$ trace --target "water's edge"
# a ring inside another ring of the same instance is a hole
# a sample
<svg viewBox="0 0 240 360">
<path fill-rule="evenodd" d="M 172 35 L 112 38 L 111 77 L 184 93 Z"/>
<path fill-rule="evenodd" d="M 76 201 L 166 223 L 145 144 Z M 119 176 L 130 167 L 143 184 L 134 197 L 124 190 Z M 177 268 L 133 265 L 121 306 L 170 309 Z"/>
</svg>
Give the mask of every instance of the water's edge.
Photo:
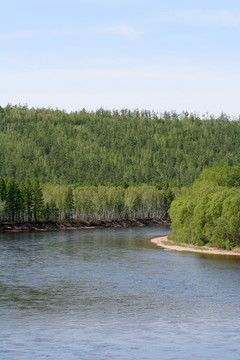
<svg viewBox="0 0 240 360">
<path fill-rule="evenodd" d="M 170 222 L 166 219 L 154 218 L 148 218 L 144 219 L 138 219 L 108 220 L 86 221 L 62 221 L 58 222 L 50 221 L 26 222 L 22 223 L 21 222 L 9 223 L 4 223 L 0 224 L 0 233 L 13 232 L 21 232 L 44 231 L 72 230 L 83 229 L 90 229 L 99 228 L 97 229 L 106 228 L 116 228 L 137 227 L 166 225 L 170 226 Z"/>
<path fill-rule="evenodd" d="M 221 255 L 225 255 L 236 256 L 240 257 L 240 253 L 239 249 L 227 250 L 222 249 L 213 247 L 203 246 L 201 247 L 196 245 L 185 243 L 179 243 L 179 245 L 176 245 L 173 241 L 168 239 L 168 238 L 169 237 L 164 235 L 159 237 L 151 239 L 151 242 L 162 248 L 166 250 L 184 252 L 199 253 L 206 254 Z"/>
</svg>

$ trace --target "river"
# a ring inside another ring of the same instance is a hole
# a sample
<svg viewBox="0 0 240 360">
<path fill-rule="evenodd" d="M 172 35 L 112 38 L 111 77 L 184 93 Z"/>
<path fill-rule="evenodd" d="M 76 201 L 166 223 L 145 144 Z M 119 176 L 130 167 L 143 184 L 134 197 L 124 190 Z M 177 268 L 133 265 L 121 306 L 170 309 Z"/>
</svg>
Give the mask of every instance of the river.
<svg viewBox="0 0 240 360">
<path fill-rule="evenodd" d="M 66 231 L 37 233 L 0 234 L 0 360 L 7 360 L 96 360 L 116 359 L 127 360 L 219 359 L 236 360 L 240 358 L 240 344 L 239 340 L 240 320 L 240 263 L 238 259 L 216 256 L 172 252 L 163 250 L 150 242 L 151 238 L 170 233 L 168 227 L 145 227 L 139 228 Z"/>
</svg>

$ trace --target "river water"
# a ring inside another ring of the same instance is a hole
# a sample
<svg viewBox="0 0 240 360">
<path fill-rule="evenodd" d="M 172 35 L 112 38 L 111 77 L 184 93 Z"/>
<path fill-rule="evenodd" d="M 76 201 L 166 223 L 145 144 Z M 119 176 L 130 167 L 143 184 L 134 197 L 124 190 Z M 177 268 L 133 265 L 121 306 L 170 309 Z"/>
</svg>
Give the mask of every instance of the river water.
<svg viewBox="0 0 240 360">
<path fill-rule="evenodd" d="M 171 252 L 163 250 L 150 242 L 151 238 L 169 233 L 169 227 L 146 227 L 140 228 L 66 231 L 41 233 L 0 234 L 0 360 L 36 360 L 40 359 L 67 360 L 101 360 L 112 359 L 131 360 L 216 359 L 240 359 L 240 260 L 216 256 Z"/>
</svg>

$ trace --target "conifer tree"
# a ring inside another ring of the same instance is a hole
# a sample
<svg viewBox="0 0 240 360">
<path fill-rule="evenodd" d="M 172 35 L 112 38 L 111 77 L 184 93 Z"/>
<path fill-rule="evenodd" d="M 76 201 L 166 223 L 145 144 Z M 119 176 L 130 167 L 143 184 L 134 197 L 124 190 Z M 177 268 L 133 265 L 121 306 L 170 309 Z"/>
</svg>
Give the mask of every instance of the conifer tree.
<svg viewBox="0 0 240 360">
<path fill-rule="evenodd" d="M 35 180 L 32 185 L 32 204 L 34 221 L 36 221 L 40 218 L 41 218 L 43 213 L 44 207 L 44 202 L 42 190 L 38 181 Z"/>
<path fill-rule="evenodd" d="M 6 196 L 6 184 L 4 179 L 2 178 L 0 178 L 0 198 L 3 202 L 5 200 Z"/>
<path fill-rule="evenodd" d="M 71 219 L 73 215 L 74 208 L 74 204 L 73 193 L 72 189 L 69 185 L 65 194 L 64 202 L 64 206 L 65 218 L 67 219 Z"/>
<path fill-rule="evenodd" d="M 15 182 L 16 185 L 15 190 L 14 207 L 15 207 L 14 212 L 15 210 L 15 220 L 19 221 L 24 220 L 24 201 L 22 193 L 20 189 L 20 187 L 19 183 Z"/>
<path fill-rule="evenodd" d="M 5 213 L 7 220 L 12 221 L 13 223 L 15 216 L 15 212 L 16 208 L 15 203 L 16 183 L 14 179 L 12 178 L 7 181 L 6 188 L 6 208 Z"/>
<path fill-rule="evenodd" d="M 4 179 L 2 178 L 0 178 L 0 221 L 3 222 L 4 220 L 5 201 L 6 197 L 6 184 Z"/>
<path fill-rule="evenodd" d="M 23 184 L 22 188 L 22 192 L 24 201 L 25 209 L 25 216 L 28 222 L 32 220 L 32 216 L 33 198 L 33 191 L 31 182 L 28 180 Z"/>
<path fill-rule="evenodd" d="M 49 221 L 50 220 L 51 212 L 49 203 L 47 202 L 45 206 L 44 213 L 44 217 L 46 221 Z"/>
<path fill-rule="evenodd" d="M 56 203 L 52 198 L 49 204 L 50 216 L 49 220 L 55 221 L 59 220 L 59 210 L 56 205 Z"/>
<path fill-rule="evenodd" d="M 52 198 L 49 203 L 48 201 L 45 206 L 44 215 L 46 221 L 55 221 L 59 220 L 59 212 L 57 208 L 56 203 Z"/>
</svg>

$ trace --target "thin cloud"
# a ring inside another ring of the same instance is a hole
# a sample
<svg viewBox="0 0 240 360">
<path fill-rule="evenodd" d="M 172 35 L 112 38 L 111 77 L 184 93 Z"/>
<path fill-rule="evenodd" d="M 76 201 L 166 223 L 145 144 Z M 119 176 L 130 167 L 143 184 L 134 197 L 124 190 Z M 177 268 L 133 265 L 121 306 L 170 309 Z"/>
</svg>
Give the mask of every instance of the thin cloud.
<svg viewBox="0 0 240 360">
<path fill-rule="evenodd" d="M 87 27 L 83 28 L 67 29 L 55 29 L 39 31 L 35 30 L 36 31 L 29 30 L 16 32 L 12 32 L 0 34 L 0 40 L 24 40 L 32 38 L 61 38 L 89 36 L 120 36 L 134 39 L 144 33 L 132 25 L 122 22 L 112 24 L 101 24 L 98 26 L 89 28 Z"/>
<path fill-rule="evenodd" d="M 176 12 L 168 13 L 161 13 L 161 20 L 169 22 L 170 21 L 174 21 L 192 24 L 205 25 L 209 25 L 232 26 L 238 26 L 240 23 L 240 13 L 227 10 L 211 10 L 207 11 L 199 9 L 195 9 L 191 10 L 188 10 Z"/>
<path fill-rule="evenodd" d="M 94 29 L 94 33 L 101 35 L 113 35 L 122 36 L 130 38 L 135 38 L 144 33 L 140 30 L 135 27 L 124 22 L 117 22 L 119 23 L 111 24 L 107 24 L 101 25 L 97 27 Z"/>
<path fill-rule="evenodd" d="M 6 33 L 4 35 L 4 33 L 0 35 L 0 40 L 15 40 L 28 39 L 33 37 L 34 35 L 32 31 L 31 30 L 27 30 L 25 31 L 12 32 Z"/>
</svg>

